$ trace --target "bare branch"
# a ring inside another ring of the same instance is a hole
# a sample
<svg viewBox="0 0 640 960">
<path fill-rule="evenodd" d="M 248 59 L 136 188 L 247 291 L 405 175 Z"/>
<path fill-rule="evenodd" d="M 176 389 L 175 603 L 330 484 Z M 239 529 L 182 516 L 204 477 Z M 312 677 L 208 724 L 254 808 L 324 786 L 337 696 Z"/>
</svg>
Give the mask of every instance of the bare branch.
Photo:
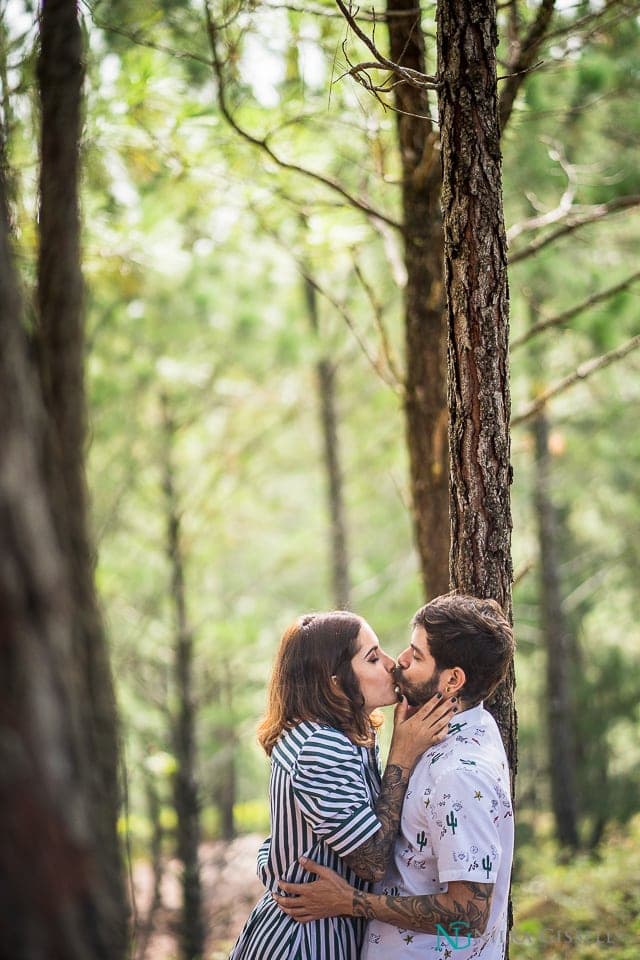
<svg viewBox="0 0 640 960">
<path fill-rule="evenodd" d="M 617 213 L 640 206 L 640 195 L 631 195 L 624 197 L 620 197 L 606 203 L 591 206 L 586 208 L 582 208 L 572 216 L 569 216 L 563 226 L 545 236 L 536 239 L 509 257 L 509 264 L 513 265 L 533 255 L 551 243 L 583 227 Z"/>
<path fill-rule="evenodd" d="M 343 19 L 343 14 L 320 4 L 310 3 L 274 2 L 264 1 L 263 6 L 276 10 L 283 9 L 301 13 L 307 13 L 314 16 L 332 19 Z M 369 12 L 358 12 L 353 16 L 357 21 L 368 22 L 384 22 L 394 18 L 401 18 L 415 16 L 421 13 L 421 8 L 416 6 L 399 11 L 377 10 L 373 9 Z"/>
<path fill-rule="evenodd" d="M 640 9 L 640 3 L 627 0 L 608 0 L 601 9 L 596 9 L 580 18 L 566 23 L 554 30 L 547 33 L 545 40 L 556 40 L 571 34 L 575 34 L 587 26 L 599 26 L 601 21 L 614 9 L 622 5 L 624 9 L 621 13 L 622 17 L 630 17 Z M 614 21 L 609 21 L 609 23 L 617 21 L 620 17 L 616 17 Z M 588 36 L 592 37 L 593 29 Z"/>
<path fill-rule="evenodd" d="M 535 563 L 531 560 L 526 560 L 521 566 L 514 571 L 513 580 L 513 588 L 515 589 L 535 567 Z"/>
<path fill-rule="evenodd" d="M 597 304 L 607 300 L 629 287 L 640 279 L 640 271 L 637 271 L 619 283 L 592 295 L 573 307 L 557 315 L 538 322 L 529 328 L 521 337 L 514 339 L 511 343 L 511 350 L 517 349 L 539 334 L 550 328 L 561 326 L 567 323 L 580 313 Z"/>
<path fill-rule="evenodd" d="M 295 254 L 290 243 L 285 242 L 278 232 L 268 225 L 257 209 L 253 205 L 251 208 L 263 231 L 275 241 L 287 254 L 294 262 L 303 280 L 307 283 L 323 298 L 331 305 L 342 318 L 353 336 L 355 341 L 372 368 L 382 381 L 398 395 L 402 394 L 404 382 L 402 376 L 398 374 L 397 369 L 390 361 L 390 352 L 386 350 L 383 341 L 383 349 L 389 372 L 391 376 L 384 371 L 380 363 L 370 351 L 368 346 L 359 331 L 356 323 L 344 304 L 337 300 L 323 287 L 309 271 L 308 267 L 304 260 Z"/>
<path fill-rule="evenodd" d="M 516 238 L 523 232 L 538 229 L 559 221 L 571 212 L 576 191 L 575 167 L 565 158 L 562 145 L 554 144 L 549 151 L 549 157 L 558 163 L 567 177 L 567 186 L 556 208 L 538 216 L 514 225 L 507 232 L 507 239 L 509 243 Z"/>
<path fill-rule="evenodd" d="M 405 288 L 407 284 L 407 268 L 400 249 L 397 243 L 397 234 L 393 231 L 385 224 L 378 220 L 373 220 L 372 225 L 381 237 L 387 260 L 390 266 L 394 281 L 401 290 Z"/>
<path fill-rule="evenodd" d="M 392 72 L 381 84 L 375 84 L 367 72 L 372 69 L 384 69 L 371 62 L 365 62 L 352 65 L 345 50 L 346 39 L 343 43 L 343 50 L 349 69 L 331 83 L 338 83 L 346 76 L 350 76 L 368 91 L 373 94 L 383 108 L 404 115 L 427 121 L 431 124 L 437 124 L 437 120 L 429 115 L 410 112 L 401 109 L 394 104 L 388 102 L 381 97 L 381 93 L 392 93 L 395 87 L 407 82 L 406 80 L 400 79 L 393 80 Z"/>
<path fill-rule="evenodd" d="M 210 68 L 212 64 L 211 60 L 189 51 L 181 51 L 160 43 L 154 42 L 147 37 L 142 30 L 128 30 L 98 18 L 94 13 L 91 7 L 87 4 L 94 24 L 99 29 L 122 37 L 137 45 L 164 53 L 178 60 L 190 60 L 204 64 Z"/>
<path fill-rule="evenodd" d="M 515 427 L 529 420 L 545 407 L 548 402 L 577 383 L 585 380 L 598 371 L 622 359 L 640 346 L 640 333 L 619 347 L 601 356 L 581 364 L 573 373 L 550 387 L 541 394 L 518 415 L 511 419 L 511 426 Z"/>
<path fill-rule="evenodd" d="M 354 272 L 366 294 L 372 309 L 374 321 L 380 338 L 380 342 L 387 366 L 396 384 L 404 383 L 404 378 L 394 354 L 383 318 L 384 308 L 377 298 L 373 289 L 366 278 L 354 255 Z"/>
<path fill-rule="evenodd" d="M 401 65 L 384 56 L 370 37 L 359 27 L 356 17 L 352 12 L 351 3 L 349 7 L 341 0 L 336 0 L 337 5 L 350 28 L 373 55 L 376 64 L 367 67 L 385 70 L 397 76 L 404 82 L 421 89 L 438 89 L 438 84 L 437 78 Z"/>
<path fill-rule="evenodd" d="M 516 98 L 526 75 L 533 65 L 540 49 L 546 37 L 548 27 L 553 15 L 555 7 L 555 0 L 542 0 L 535 18 L 527 34 L 522 43 L 515 43 L 512 48 L 516 56 L 509 64 L 511 75 L 506 78 L 499 100 L 499 112 L 500 128 L 503 132 L 511 115 Z"/>
<path fill-rule="evenodd" d="M 308 282 L 342 317 L 364 355 L 374 371 L 383 381 L 388 386 L 399 396 L 402 394 L 402 380 L 397 378 L 396 371 L 389 366 L 389 372 L 391 376 L 385 371 L 376 357 L 372 355 L 367 344 L 361 335 L 354 320 L 346 307 L 334 298 L 326 289 L 321 286 L 300 261 L 296 260 L 298 268 L 304 280 Z M 388 365 L 389 358 L 385 354 L 385 359 Z"/>
<path fill-rule="evenodd" d="M 232 129 L 247 142 L 259 148 L 279 167 L 296 173 L 321 184 L 338 194 L 351 206 L 370 216 L 383 221 L 397 229 L 402 229 L 400 224 L 362 200 L 349 194 L 337 181 L 316 172 L 284 160 L 273 151 L 266 139 L 255 136 L 245 129 L 236 121 L 227 104 L 224 76 L 217 50 L 217 39 L 218 29 L 212 17 L 208 0 L 203 1 L 207 31 L 213 59 L 211 64 L 217 81 L 218 105 L 223 116 Z"/>
</svg>

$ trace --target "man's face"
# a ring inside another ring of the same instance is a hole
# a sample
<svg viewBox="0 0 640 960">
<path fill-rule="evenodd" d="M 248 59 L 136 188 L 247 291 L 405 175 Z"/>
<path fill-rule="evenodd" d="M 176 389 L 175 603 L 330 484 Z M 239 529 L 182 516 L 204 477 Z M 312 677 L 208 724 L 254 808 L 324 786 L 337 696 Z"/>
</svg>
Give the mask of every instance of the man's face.
<svg viewBox="0 0 640 960">
<path fill-rule="evenodd" d="M 426 631 L 423 626 L 419 625 L 413 629 L 410 644 L 398 657 L 398 668 L 396 672 L 396 679 L 401 691 L 411 706 L 418 707 L 425 703 L 438 691 L 443 692 L 444 683 L 441 678 L 442 671 L 438 670 L 434 659 L 429 650 Z"/>
</svg>

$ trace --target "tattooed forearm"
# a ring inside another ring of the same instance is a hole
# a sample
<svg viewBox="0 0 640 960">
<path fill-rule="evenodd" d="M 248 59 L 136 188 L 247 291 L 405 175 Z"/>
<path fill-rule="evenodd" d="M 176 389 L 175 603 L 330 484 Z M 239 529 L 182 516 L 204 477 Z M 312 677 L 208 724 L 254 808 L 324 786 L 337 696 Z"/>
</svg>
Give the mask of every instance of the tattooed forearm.
<svg viewBox="0 0 640 960">
<path fill-rule="evenodd" d="M 375 806 L 375 811 L 382 828 L 372 837 L 345 858 L 345 862 L 363 879 L 372 880 L 382 879 L 398 829 L 403 801 L 409 777 L 409 770 L 395 764 L 388 764 L 382 780 L 381 791 Z"/>
<path fill-rule="evenodd" d="M 494 885 L 471 882 L 451 882 L 446 893 L 413 897 L 380 896 L 354 891 L 352 911 L 354 916 L 380 920 L 399 927 L 420 932 L 437 934 L 436 924 L 446 929 L 451 923 L 462 921 L 467 924 L 466 931 L 472 937 L 478 937 L 485 931 L 488 921 Z"/>
<path fill-rule="evenodd" d="M 354 891 L 353 900 L 353 916 L 371 920 L 376 918 L 376 916 L 372 906 L 368 904 L 367 895 L 359 891 Z"/>
</svg>

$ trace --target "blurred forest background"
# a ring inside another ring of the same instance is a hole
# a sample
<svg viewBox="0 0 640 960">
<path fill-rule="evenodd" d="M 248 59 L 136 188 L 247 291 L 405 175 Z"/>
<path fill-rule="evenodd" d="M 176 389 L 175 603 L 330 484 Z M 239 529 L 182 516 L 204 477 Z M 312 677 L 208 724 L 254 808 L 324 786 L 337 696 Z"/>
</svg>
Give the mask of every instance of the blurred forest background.
<svg viewBox="0 0 640 960">
<path fill-rule="evenodd" d="M 405 646 L 410 615 L 426 598 L 447 588 L 428 567 L 429 534 L 414 521 L 416 449 L 411 447 L 407 288 L 413 281 L 403 250 L 402 151 L 390 87 L 372 92 L 374 72 L 343 75 L 369 56 L 335 5 L 319 0 L 208 4 L 178 0 L 93 0 L 79 3 L 86 69 L 81 147 L 82 268 L 85 282 L 88 472 L 98 591 L 105 619 L 120 718 L 124 801 L 119 825 L 139 891 L 136 957 L 176 956 L 180 898 L 166 892 L 182 858 L 192 910 L 205 910 L 209 956 L 223 956 L 253 898 L 253 850 L 268 827 L 268 764 L 254 740 L 275 647 L 283 628 L 300 612 L 348 605 L 368 619 L 391 654 Z M 502 116 L 504 199 L 510 258 L 513 564 L 519 745 L 513 957 L 638 957 L 640 904 L 640 591 L 640 321 L 640 220 L 640 4 L 617 0 L 507 0 L 498 4 L 500 76 L 520 76 Z M 30 325 L 37 273 L 40 107 L 36 81 L 39 33 L 35 3 L 7 0 L 1 4 L 0 71 L 4 170 L 12 235 Z M 396 5 L 387 16 L 362 8 L 357 23 L 386 52 Z M 435 6 L 421 7 L 426 72 L 435 73 Z M 199 908 L 200 886 L 221 889 L 221 875 L 234 903 Z M 425 158 L 438 151 L 433 125 L 422 119 L 426 133 Z M 429 296 L 441 314 L 442 283 L 435 277 Z M 446 451 L 446 421 L 434 441 Z M 199 834 L 202 876 L 194 877 Z"/>
</svg>

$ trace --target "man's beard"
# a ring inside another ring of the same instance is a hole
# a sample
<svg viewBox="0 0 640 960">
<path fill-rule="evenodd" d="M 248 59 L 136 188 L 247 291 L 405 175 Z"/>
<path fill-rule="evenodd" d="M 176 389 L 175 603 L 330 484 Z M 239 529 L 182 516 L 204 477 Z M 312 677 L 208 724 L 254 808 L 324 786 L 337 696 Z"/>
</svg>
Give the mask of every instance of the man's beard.
<svg viewBox="0 0 640 960">
<path fill-rule="evenodd" d="M 403 678 L 402 672 L 398 670 L 398 682 L 401 690 L 410 706 L 415 707 L 420 707 L 436 694 L 442 671 L 436 670 L 430 680 L 420 684 L 412 684 Z"/>
</svg>

